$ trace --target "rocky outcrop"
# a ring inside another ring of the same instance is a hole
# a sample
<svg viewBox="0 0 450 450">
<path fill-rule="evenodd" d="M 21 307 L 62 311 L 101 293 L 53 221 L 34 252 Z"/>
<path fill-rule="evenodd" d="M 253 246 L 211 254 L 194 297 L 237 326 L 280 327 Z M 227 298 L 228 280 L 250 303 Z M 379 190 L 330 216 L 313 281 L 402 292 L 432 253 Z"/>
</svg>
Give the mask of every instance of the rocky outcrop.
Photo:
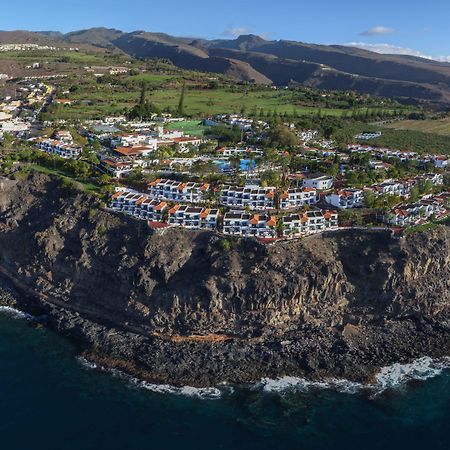
<svg viewBox="0 0 450 450">
<path fill-rule="evenodd" d="M 221 381 L 250 381 L 265 376 L 296 374 L 312 377 L 339 376 L 367 380 L 379 366 L 428 354 L 438 356 L 450 354 L 449 304 L 450 298 L 450 231 L 443 226 L 427 233 L 417 233 L 398 239 L 387 232 L 347 231 L 328 234 L 266 247 L 252 240 L 233 240 L 230 250 L 224 251 L 220 235 L 171 229 L 153 235 L 145 223 L 100 209 L 95 198 L 66 189 L 58 180 L 35 174 L 30 180 L 0 182 L 0 271 L 21 293 L 18 300 L 24 308 L 37 305 L 48 314 L 49 324 L 77 340 L 90 356 L 106 364 L 126 369 L 154 381 L 201 385 L 214 384 Z"/>
</svg>

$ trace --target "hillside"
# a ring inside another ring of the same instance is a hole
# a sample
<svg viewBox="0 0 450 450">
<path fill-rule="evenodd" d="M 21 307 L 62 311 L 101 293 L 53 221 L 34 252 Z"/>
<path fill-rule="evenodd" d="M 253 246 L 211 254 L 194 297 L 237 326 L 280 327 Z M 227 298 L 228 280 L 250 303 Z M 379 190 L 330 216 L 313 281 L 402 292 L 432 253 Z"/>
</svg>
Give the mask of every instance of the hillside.
<svg viewBox="0 0 450 450">
<path fill-rule="evenodd" d="M 325 89 L 353 90 L 358 92 L 395 98 L 407 103 L 426 103 L 439 107 L 450 105 L 450 64 L 414 57 L 398 55 L 384 55 L 351 47 L 318 45 L 287 41 L 269 41 L 254 35 L 241 36 L 233 40 L 209 40 L 175 37 L 160 33 L 151 33 L 140 31 L 129 33 L 123 33 L 117 30 L 93 29 L 62 36 L 64 40 L 118 49 L 135 57 L 151 58 L 155 57 L 169 59 L 180 68 L 229 74 L 238 79 L 266 84 L 270 82 L 276 85 L 285 85 L 293 82 L 308 86 Z"/>
<path fill-rule="evenodd" d="M 269 41 L 254 35 L 244 35 L 232 40 L 210 40 L 171 36 L 166 34 L 141 31 L 126 33 L 115 29 L 93 28 L 64 34 L 48 31 L 37 33 L 24 31 L 0 32 L 0 43 L 35 43 L 61 46 L 74 45 L 124 53 L 137 58 L 155 58 L 166 59 L 183 69 L 224 74 L 239 80 L 254 83 L 284 86 L 292 83 L 325 90 L 352 90 L 359 93 L 391 98 L 406 104 L 422 104 L 440 109 L 450 106 L 450 64 L 411 56 L 393 55 L 384 55 L 356 48 L 336 45 L 318 45 L 283 40 Z"/>
</svg>

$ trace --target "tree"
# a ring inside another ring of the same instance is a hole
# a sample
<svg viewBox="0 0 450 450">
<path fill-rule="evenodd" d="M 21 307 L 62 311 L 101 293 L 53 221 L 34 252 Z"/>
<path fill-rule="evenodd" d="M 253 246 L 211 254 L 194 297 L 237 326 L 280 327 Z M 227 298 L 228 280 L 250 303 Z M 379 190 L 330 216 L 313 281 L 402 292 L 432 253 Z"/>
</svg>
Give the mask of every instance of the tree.
<svg viewBox="0 0 450 450">
<path fill-rule="evenodd" d="M 279 125 L 272 128 L 269 135 L 270 143 L 273 147 L 292 147 L 298 144 L 298 139 L 296 135 L 290 131 L 287 127 L 282 125 Z"/>
<path fill-rule="evenodd" d="M 330 140 L 334 134 L 335 132 L 335 127 L 331 125 L 329 125 L 325 127 L 323 132 L 324 136 L 325 139 Z"/>
<path fill-rule="evenodd" d="M 182 87 L 180 97 L 178 105 L 177 113 L 181 116 L 185 115 L 184 114 L 185 93 L 186 84 L 184 81 Z"/>
<path fill-rule="evenodd" d="M 366 190 L 364 193 L 364 198 L 365 206 L 368 208 L 374 208 L 376 203 L 376 198 L 372 190 Z"/>
</svg>

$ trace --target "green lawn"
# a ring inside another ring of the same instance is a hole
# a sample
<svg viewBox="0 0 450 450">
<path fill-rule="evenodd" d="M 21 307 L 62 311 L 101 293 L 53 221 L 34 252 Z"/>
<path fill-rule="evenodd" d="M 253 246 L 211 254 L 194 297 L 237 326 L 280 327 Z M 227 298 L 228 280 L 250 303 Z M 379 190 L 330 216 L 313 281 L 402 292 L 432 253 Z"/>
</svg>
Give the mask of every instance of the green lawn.
<svg viewBox="0 0 450 450">
<path fill-rule="evenodd" d="M 223 113 L 239 113 L 243 111 L 248 114 L 257 113 L 271 114 L 275 111 L 280 114 L 314 115 L 321 111 L 324 116 L 342 117 L 349 110 L 326 108 L 308 107 L 296 105 L 292 96 L 284 91 L 266 90 L 245 93 L 222 88 L 218 89 L 197 89 L 187 89 L 185 95 L 185 115 L 201 117 Z M 138 86 L 124 90 L 107 85 L 95 84 L 73 93 L 68 97 L 79 103 L 65 108 L 61 113 L 61 118 L 71 119 L 78 118 L 96 118 L 102 115 L 117 114 L 129 109 L 138 101 L 140 94 Z M 147 99 L 163 110 L 169 109 L 175 111 L 178 106 L 180 95 L 180 89 L 169 88 L 165 89 L 159 89 L 148 92 Z M 162 80 L 167 75 L 156 75 L 157 79 Z M 89 100 L 90 104 L 80 103 Z"/>
<path fill-rule="evenodd" d="M 80 181 L 68 176 L 62 171 L 56 169 L 52 169 L 35 163 L 25 163 L 24 166 L 30 170 L 38 172 L 47 174 L 54 175 L 68 182 L 72 183 L 75 188 L 84 192 L 91 193 L 98 193 L 100 187 L 88 181 Z"/>
<path fill-rule="evenodd" d="M 444 118 L 446 119 L 432 120 L 411 120 L 397 121 L 386 125 L 386 127 L 399 130 L 408 130 L 419 131 L 429 133 L 433 133 L 445 136 L 450 136 L 450 118 Z"/>
<path fill-rule="evenodd" d="M 204 132 L 207 127 L 203 126 L 200 121 L 197 120 L 193 121 L 175 122 L 167 125 L 167 129 L 172 130 L 178 130 L 182 131 L 187 134 L 194 136 L 203 136 Z"/>
</svg>

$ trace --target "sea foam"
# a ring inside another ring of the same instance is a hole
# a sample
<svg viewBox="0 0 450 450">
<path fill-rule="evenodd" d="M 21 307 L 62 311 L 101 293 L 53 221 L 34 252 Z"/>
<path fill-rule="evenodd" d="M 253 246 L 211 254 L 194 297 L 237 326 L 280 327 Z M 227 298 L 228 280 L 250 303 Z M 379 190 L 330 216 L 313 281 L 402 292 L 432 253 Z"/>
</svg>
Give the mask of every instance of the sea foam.
<svg viewBox="0 0 450 450">
<path fill-rule="evenodd" d="M 350 394 L 366 391 L 372 392 L 372 394 L 379 394 L 389 389 L 398 389 L 407 386 L 407 384 L 414 380 L 423 381 L 439 376 L 446 370 L 450 370 L 450 358 L 434 359 L 430 357 L 423 357 L 410 363 L 402 364 L 398 363 L 382 368 L 376 376 L 374 384 L 365 384 L 342 379 L 331 379 L 320 381 L 310 381 L 303 378 L 291 377 L 282 377 L 275 379 L 264 378 L 254 387 L 261 388 L 267 392 L 276 392 L 280 393 L 295 390 L 301 392 L 305 392 L 312 389 L 327 389 Z"/>
<path fill-rule="evenodd" d="M 4 314 L 10 316 L 10 317 L 18 319 L 35 320 L 35 317 L 29 314 L 23 312 L 12 307 L 6 306 L 0 306 L 0 314 Z"/>
<path fill-rule="evenodd" d="M 168 394 L 212 400 L 220 399 L 224 393 L 233 393 L 233 388 L 225 383 L 215 387 L 198 388 L 189 386 L 178 387 L 167 384 L 156 384 L 147 382 L 127 374 L 121 370 L 115 369 L 110 369 L 99 365 L 88 360 L 83 357 L 78 357 L 77 359 L 82 366 L 90 370 L 98 370 L 109 373 L 114 376 L 123 380 L 131 386 L 143 389 L 160 394 Z"/>
</svg>

